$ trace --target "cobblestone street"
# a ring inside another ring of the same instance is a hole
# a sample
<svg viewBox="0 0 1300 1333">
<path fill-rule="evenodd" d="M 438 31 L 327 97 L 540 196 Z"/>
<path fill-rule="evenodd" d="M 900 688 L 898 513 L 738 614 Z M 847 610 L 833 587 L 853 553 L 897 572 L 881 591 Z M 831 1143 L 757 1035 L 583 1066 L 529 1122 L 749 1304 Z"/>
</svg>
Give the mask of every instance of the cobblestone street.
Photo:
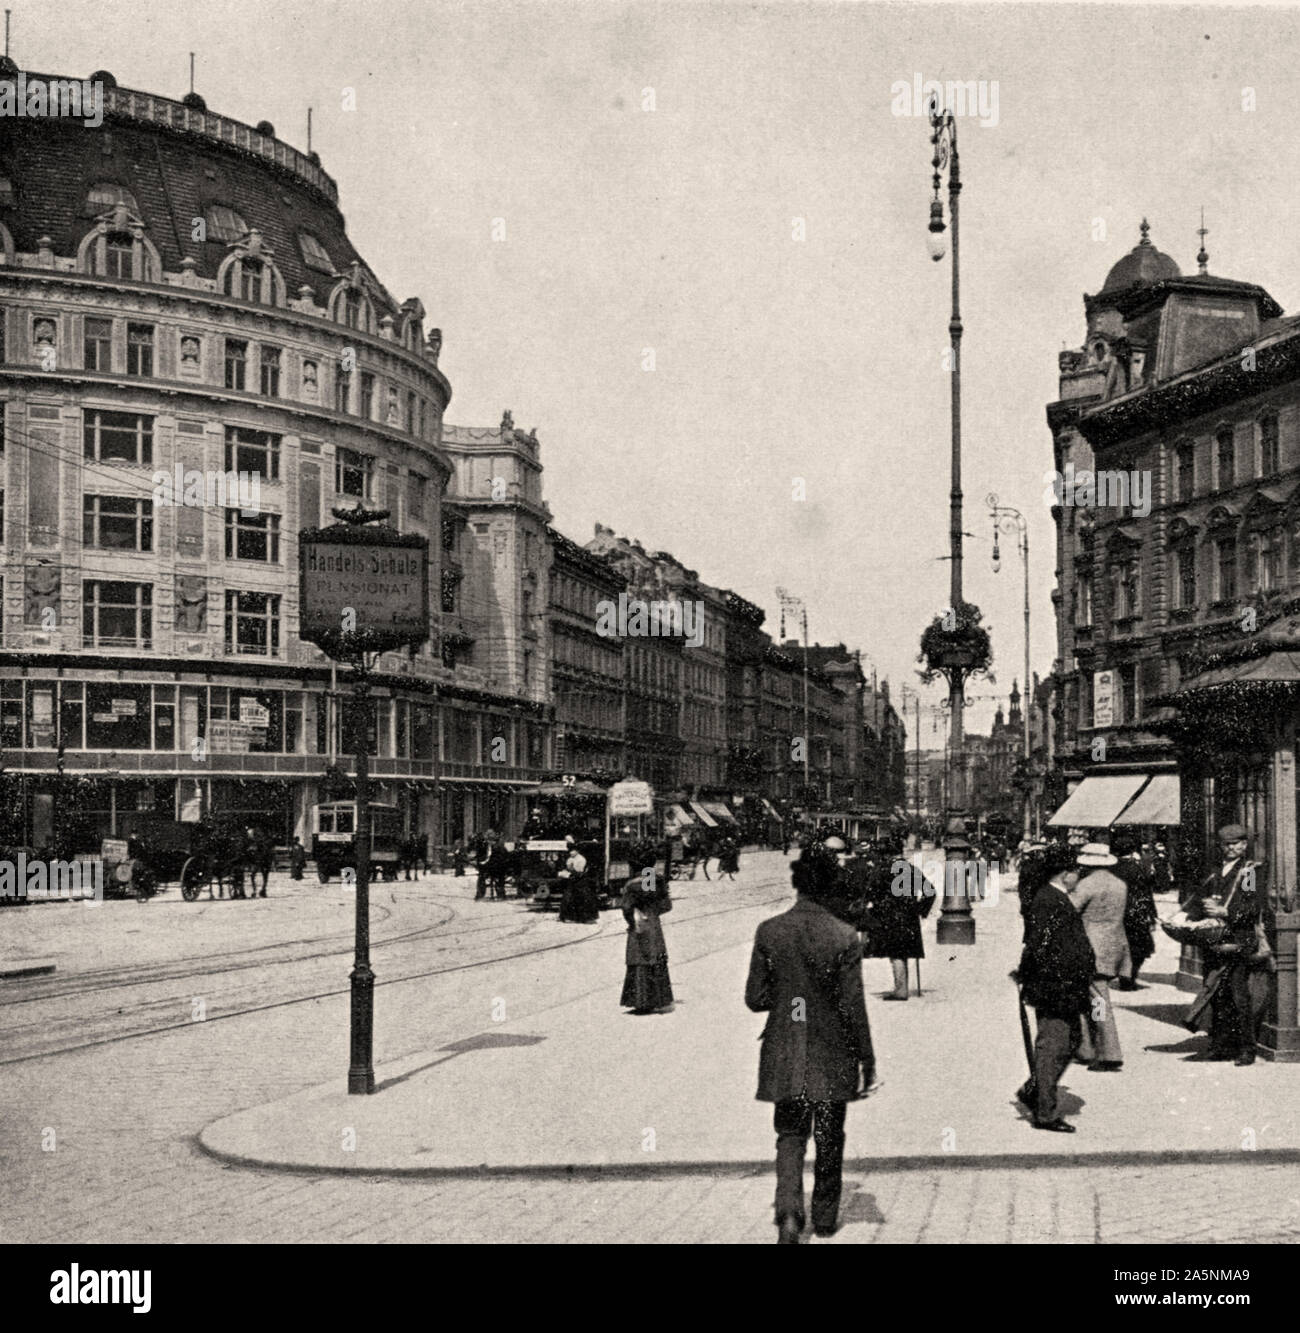
<svg viewBox="0 0 1300 1333">
<path fill-rule="evenodd" d="M 125 934 L 173 909 L 166 900 L 93 909 L 35 905 L 16 914 L 15 933 L 29 952 L 53 929 L 63 949 L 55 977 L 4 983 L 10 1025 L 0 1042 L 5 1241 L 588 1241 L 771 1242 L 772 1169 L 757 1156 L 702 1169 L 667 1161 L 624 1169 L 569 1169 L 553 1149 L 564 1115 L 601 1117 L 600 1089 L 577 1089 L 567 1110 L 529 1100 L 527 1084 L 500 1101 L 499 1120 L 535 1164 L 531 1172 L 461 1171 L 439 1176 L 305 1174 L 236 1167 L 210 1158 L 195 1141 L 207 1124 L 341 1078 L 346 1066 L 349 901 L 337 888 L 275 881 L 265 904 L 220 904 L 189 922 L 186 976 L 160 981 L 145 937 Z M 842 1229 L 830 1243 L 1292 1241 L 1300 1231 L 1300 1197 L 1294 1163 L 1282 1154 L 1228 1152 L 1189 1164 L 1150 1162 L 1157 1142 L 1135 1125 L 1130 1159 L 1074 1165 L 1026 1156 L 1044 1145 L 1014 1120 L 1001 1071 L 992 1075 L 987 1104 L 969 1108 L 972 1122 L 1004 1123 L 1015 1151 L 973 1158 L 959 1124 L 954 1160 L 911 1154 L 883 1095 L 851 1110 Z M 510 1018 L 541 1034 L 591 998 L 610 1006 L 609 981 L 621 973 L 622 919 L 606 914 L 597 928 L 563 924 L 516 903 L 472 902 L 472 881 L 441 878 L 383 887 L 375 896 L 388 910 L 375 939 L 409 937 L 377 949 L 377 1066 L 462 1043 L 491 1028 L 493 1001 L 503 999 Z M 679 883 L 669 941 L 682 1021 L 700 999 L 711 966 L 734 972 L 757 922 L 789 901 L 788 874 L 776 853 L 746 856 L 738 883 Z M 920 1098 L 934 1051 L 898 1047 L 902 1008 L 869 1001 L 888 1090 Z M 287 951 L 251 985 L 214 971 L 200 983 L 205 958 L 250 948 L 248 923 L 258 918 L 265 943 Z M 60 1044 L 79 1023 L 95 1045 L 36 1055 L 20 1022 L 25 994 L 57 1013 Z M 989 973 L 1005 960 L 1011 899 L 976 909 Z M 927 964 L 929 993 L 905 1009 L 908 1022 L 943 1023 L 953 1011 L 938 957 Z M 716 1105 L 746 1143 L 766 1144 L 768 1108 L 749 1100 Z M 1066 1082 L 1090 1092 L 1071 1151 L 1086 1153 L 1108 1113 L 1083 1071 Z M 739 1069 L 757 1057 L 738 991 L 729 997 Z M 206 994 L 206 1019 L 155 1032 L 160 1006 L 185 1009 Z M 1260 1096 L 1294 1099 L 1289 1068 L 1260 1065 Z M 1018 1043 L 1011 1011 L 1004 1028 L 985 1035 L 990 1068 Z M 89 973 L 113 957 L 116 983 L 136 967 L 143 983 L 94 991 Z M 1133 1050 L 1123 1079 L 1135 1078 L 1176 1058 L 1161 1051 Z M 59 914 L 97 912 L 91 951 Z M 886 982 L 885 965 L 868 962 L 868 997 Z M 308 920 L 321 944 L 303 944 Z"/>
</svg>

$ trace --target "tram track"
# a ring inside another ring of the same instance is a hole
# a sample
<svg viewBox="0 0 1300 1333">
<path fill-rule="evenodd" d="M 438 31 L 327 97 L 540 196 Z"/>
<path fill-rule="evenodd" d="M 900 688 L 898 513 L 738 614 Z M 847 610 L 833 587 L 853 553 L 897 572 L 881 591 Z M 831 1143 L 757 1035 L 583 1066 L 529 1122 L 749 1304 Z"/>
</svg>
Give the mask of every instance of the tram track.
<svg viewBox="0 0 1300 1333">
<path fill-rule="evenodd" d="M 262 1003 L 242 1004 L 208 1013 L 198 1022 L 192 1015 L 172 1021 L 52 1045 L 42 1044 L 41 1049 L 0 1057 L 0 1068 L 168 1033 L 294 1005 L 311 1003 L 350 993 L 350 984 L 341 984 L 296 995 L 280 996 Z M 372 948 L 409 945 L 438 931 L 446 932 L 446 943 L 437 949 L 438 954 L 461 947 L 465 936 L 499 934 L 502 941 L 527 933 L 550 917 L 532 911 L 522 923 L 517 916 L 453 932 L 446 928 L 464 916 L 456 907 L 465 901 L 458 897 L 448 903 L 446 895 L 430 894 L 449 908 L 450 915 L 418 929 L 372 943 Z M 376 979 L 376 988 L 404 984 L 497 965 L 611 937 L 604 921 L 597 929 L 568 939 L 546 941 L 531 947 L 463 962 Z M 203 958 L 201 967 L 163 978 L 124 978 L 95 987 L 65 988 L 62 992 L 15 996 L 11 1002 L 52 1002 L 60 998 L 81 999 L 100 993 L 133 986 L 164 985 L 267 966 L 264 957 L 213 970 Z M 740 911 L 748 911 L 788 898 L 788 890 L 777 882 L 747 886 L 743 901 L 703 911 L 685 911 L 675 919 L 680 926 Z M 148 999 L 100 1019 L 123 1017 L 128 1021 L 155 1017 L 150 1011 L 175 1008 L 186 999 L 173 993 Z M 39 1029 L 47 1034 L 51 1018 L 47 1011 L 32 1023 L 8 1024 L 0 1036 L 5 1044 Z M 344 957 L 352 950 L 348 947 L 327 949 L 285 960 L 288 965 L 310 965 Z M 84 1028 L 87 1020 L 83 1013 L 58 1020 Z M 700 900 L 693 895 L 677 897 L 679 908 Z M 255 951 L 226 951 L 229 956 L 263 951 L 269 946 L 261 946 Z M 622 936 L 621 920 L 616 935 Z"/>
</svg>

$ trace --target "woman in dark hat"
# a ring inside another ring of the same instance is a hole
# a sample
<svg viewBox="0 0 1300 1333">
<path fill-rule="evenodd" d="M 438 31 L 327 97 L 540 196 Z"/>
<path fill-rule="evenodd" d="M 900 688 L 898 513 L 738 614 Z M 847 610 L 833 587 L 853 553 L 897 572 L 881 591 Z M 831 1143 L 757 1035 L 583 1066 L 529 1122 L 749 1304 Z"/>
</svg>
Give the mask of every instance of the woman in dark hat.
<svg viewBox="0 0 1300 1333">
<path fill-rule="evenodd" d="M 659 917 L 673 909 L 666 885 L 655 869 L 652 851 L 649 864 L 640 868 L 627 880 L 621 904 L 628 929 L 626 952 L 626 974 L 620 1004 L 637 1015 L 648 1014 L 671 1005 L 674 1000 L 668 968 L 668 956 Z"/>
<path fill-rule="evenodd" d="M 869 958 L 889 958 L 893 971 L 894 989 L 882 997 L 888 1000 L 908 1000 L 907 960 L 925 957 L 920 921 L 933 905 L 935 892 L 926 893 L 924 884 L 911 865 L 901 858 L 899 845 L 891 839 L 881 839 L 873 848 L 874 866 L 865 879 L 867 910 L 865 921 L 863 956 Z"/>
</svg>

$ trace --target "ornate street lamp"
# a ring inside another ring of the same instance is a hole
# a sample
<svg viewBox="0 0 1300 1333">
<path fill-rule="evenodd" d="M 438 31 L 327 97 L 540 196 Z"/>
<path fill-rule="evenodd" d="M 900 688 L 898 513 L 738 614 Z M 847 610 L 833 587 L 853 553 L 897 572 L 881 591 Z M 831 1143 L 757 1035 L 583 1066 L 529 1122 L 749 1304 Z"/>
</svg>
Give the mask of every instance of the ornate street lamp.
<svg viewBox="0 0 1300 1333">
<path fill-rule="evenodd" d="M 1001 506 L 996 493 L 991 493 L 986 497 L 994 527 L 993 566 L 995 574 L 1000 568 L 999 532 L 1016 533 L 1023 565 L 1024 581 L 1024 657 L 1023 746 L 1025 791 L 1024 798 L 1023 830 L 1026 840 L 1031 836 L 1031 796 L 1029 782 L 1030 750 L 1030 712 L 1032 697 L 1030 678 L 1030 611 L 1029 588 L 1029 549 L 1027 521 L 1019 511 L 1011 507 Z"/>
<path fill-rule="evenodd" d="M 958 197 L 961 190 L 955 120 L 950 110 L 942 109 L 937 95 L 930 102 L 933 198 L 930 204 L 928 235 L 930 254 L 937 263 L 946 251 L 944 212 L 940 192 L 943 171 L 947 170 L 952 256 L 952 305 L 949 326 L 951 369 L 950 609 L 946 615 L 937 617 L 922 637 L 922 659 L 926 664 L 925 680 L 941 675 L 948 681 L 951 724 L 951 763 L 945 844 L 950 859 L 965 861 L 969 846 L 965 838 L 964 726 L 965 684 L 970 677 L 987 669 L 990 659 L 988 633 L 980 624 L 981 612 L 964 600 L 962 588 L 961 390 L 960 379 L 960 347 L 963 326 L 960 319 Z M 965 876 L 948 875 L 936 939 L 941 943 L 974 943 L 975 928 L 967 894 L 952 892 L 956 882 L 965 887 Z"/>
</svg>

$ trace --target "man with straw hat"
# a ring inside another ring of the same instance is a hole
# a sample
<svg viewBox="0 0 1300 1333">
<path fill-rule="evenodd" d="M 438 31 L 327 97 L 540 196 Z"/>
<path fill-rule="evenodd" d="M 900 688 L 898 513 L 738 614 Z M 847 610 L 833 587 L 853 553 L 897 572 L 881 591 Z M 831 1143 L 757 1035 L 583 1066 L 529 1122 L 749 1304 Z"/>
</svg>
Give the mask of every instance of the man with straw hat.
<svg viewBox="0 0 1300 1333">
<path fill-rule="evenodd" d="M 1088 1061 L 1090 1069 L 1097 1072 L 1119 1072 L 1123 1059 L 1110 991 L 1111 980 L 1131 970 L 1131 960 L 1124 919 L 1127 902 L 1127 888 L 1123 880 L 1110 869 L 1118 863 L 1106 843 L 1089 843 L 1083 847 L 1076 860 L 1080 868 L 1090 870 L 1079 881 L 1071 895 L 1095 954 L 1095 969 L 1091 987 L 1092 999 L 1078 1058 Z"/>
</svg>

